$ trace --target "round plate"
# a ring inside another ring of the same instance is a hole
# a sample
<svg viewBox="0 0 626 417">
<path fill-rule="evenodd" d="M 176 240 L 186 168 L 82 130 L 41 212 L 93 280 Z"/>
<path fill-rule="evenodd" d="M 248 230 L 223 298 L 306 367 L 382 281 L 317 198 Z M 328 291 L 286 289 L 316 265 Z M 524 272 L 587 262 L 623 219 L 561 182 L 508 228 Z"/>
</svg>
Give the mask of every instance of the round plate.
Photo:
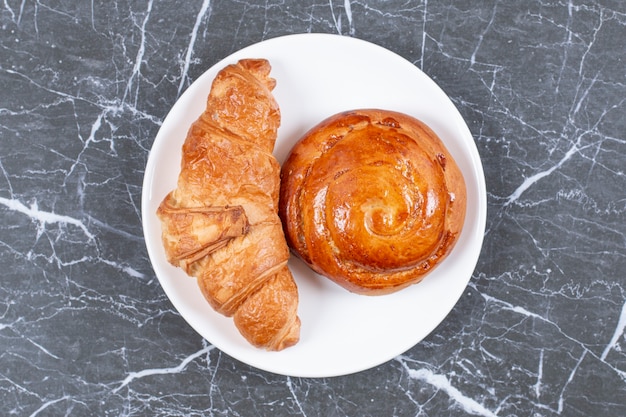
<svg viewBox="0 0 626 417">
<path fill-rule="evenodd" d="M 405 59 L 383 48 L 361 40 L 337 35 L 303 34 L 274 38 L 245 48 L 220 61 L 195 81 L 172 108 L 156 137 L 146 166 L 142 198 L 142 219 L 147 248 L 154 270 L 169 299 L 185 320 L 202 336 L 225 353 L 254 367 L 284 375 L 304 377 L 327 377 L 349 374 L 379 365 L 406 351 L 422 340 L 447 316 L 462 294 L 473 272 L 481 249 L 486 218 L 486 188 L 481 162 L 470 131 L 458 111 L 443 91 L 425 74 Z M 403 112 L 423 120 L 439 135 L 459 165 L 466 180 L 468 203 L 465 224 L 459 240 L 450 256 L 420 283 L 396 293 L 382 296 L 365 296 L 352 294 L 323 277 L 317 275 L 293 256 L 289 264 L 299 288 L 299 314 L 302 324 L 299 344 L 279 352 L 269 352 L 252 347 L 240 335 L 231 320 L 214 312 L 201 294 L 195 280 L 167 262 L 161 240 L 161 226 L 155 212 L 164 196 L 175 187 L 180 168 L 181 148 L 189 126 L 202 113 L 213 80 L 220 69 L 243 58 L 267 58 L 272 66 L 271 76 L 278 81 L 274 93 L 280 107 L 282 118 L 274 153 L 281 164 L 297 140 L 310 128 L 325 118 L 341 111 L 359 108 L 379 108 Z"/>
</svg>

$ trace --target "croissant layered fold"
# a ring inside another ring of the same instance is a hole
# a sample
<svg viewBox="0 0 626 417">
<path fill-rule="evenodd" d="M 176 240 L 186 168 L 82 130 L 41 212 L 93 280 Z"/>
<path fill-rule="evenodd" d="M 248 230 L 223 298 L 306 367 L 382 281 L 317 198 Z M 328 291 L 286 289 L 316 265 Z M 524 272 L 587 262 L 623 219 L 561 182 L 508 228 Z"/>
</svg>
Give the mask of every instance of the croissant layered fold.
<svg viewBox="0 0 626 417">
<path fill-rule="evenodd" d="M 280 184 L 280 166 L 272 154 L 280 121 L 279 108 L 271 92 L 276 83 L 269 75 L 271 68 L 268 61 L 261 59 L 246 59 L 220 70 L 213 82 L 205 111 L 192 125 L 183 144 L 181 168 L 176 189 L 167 195 L 158 208 L 157 214 L 162 223 L 162 238 L 168 261 L 196 279 L 204 297 L 217 312 L 233 318 L 240 333 L 253 345 L 270 350 L 281 350 L 299 341 L 300 321 L 297 315 L 298 299 L 297 287 L 287 265 L 289 252 L 277 212 Z"/>
</svg>

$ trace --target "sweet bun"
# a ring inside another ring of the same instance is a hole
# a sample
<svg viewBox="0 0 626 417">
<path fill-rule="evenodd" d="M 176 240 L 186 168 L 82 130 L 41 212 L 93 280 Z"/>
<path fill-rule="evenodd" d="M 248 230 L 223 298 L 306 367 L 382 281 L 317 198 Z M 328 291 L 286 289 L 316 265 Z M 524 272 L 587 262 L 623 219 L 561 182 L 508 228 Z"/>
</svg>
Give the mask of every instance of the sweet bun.
<svg viewBox="0 0 626 417">
<path fill-rule="evenodd" d="M 459 238 L 466 213 L 466 190 L 463 175 L 453 158 L 437 135 L 421 121 L 405 114 L 386 110 L 364 109 L 340 113 L 330 117 L 308 131 L 294 147 L 282 167 L 279 212 L 288 243 L 292 250 L 316 272 L 329 278 L 352 292 L 373 295 L 391 293 L 418 282 L 445 259 Z"/>
</svg>

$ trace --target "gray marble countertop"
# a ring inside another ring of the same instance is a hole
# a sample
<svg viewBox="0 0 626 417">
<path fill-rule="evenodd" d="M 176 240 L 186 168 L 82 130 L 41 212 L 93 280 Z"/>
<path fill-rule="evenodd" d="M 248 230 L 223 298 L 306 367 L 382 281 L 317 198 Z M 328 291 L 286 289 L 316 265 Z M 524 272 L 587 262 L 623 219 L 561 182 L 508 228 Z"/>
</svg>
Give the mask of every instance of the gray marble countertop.
<svg viewBox="0 0 626 417">
<path fill-rule="evenodd" d="M 0 6 L 0 219 L 0 416 L 114 415 L 144 416 L 626 416 L 626 3 L 618 0 L 586 1 L 471 2 L 349 1 L 228 1 L 42 2 L 6 0 Z M 149 151 L 161 123 L 182 92 L 209 67 L 240 48 L 281 35 L 308 32 L 332 33 L 367 40 L 400 54 L 431 77 L 447 93 L 466 120 L 482 158 L 487 182 L 488 216 L 483 249 L 468 288 L 448 317 L 424 340 L 399 357 L 372 369 L 341 377 L 312 379 L 280 376 L 255 369 L 224 354 L 194 332 L 171 305 L 154 274 L 144 244 L 140 211 L 143 174 Z"/>
</svg>

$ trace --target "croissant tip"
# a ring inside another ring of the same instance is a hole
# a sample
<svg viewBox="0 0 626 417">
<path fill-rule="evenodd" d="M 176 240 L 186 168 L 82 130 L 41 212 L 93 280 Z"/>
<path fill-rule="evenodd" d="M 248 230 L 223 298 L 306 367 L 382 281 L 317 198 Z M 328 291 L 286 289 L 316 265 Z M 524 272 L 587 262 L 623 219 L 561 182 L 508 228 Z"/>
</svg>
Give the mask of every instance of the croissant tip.
<svg viewBox="0 0 626 417">
<path fill-rule="evenodd" d="M 299 342 L 300 338 L 300 331 L 301 323 L 300 319 L 297 315 L 294 321 L 286 336 L 281 340 L 279 341 L 277 345 L 268 348 L 268 350 L 279 351 L 286 349 L 295 345 Z"/>
<path fill-rule="evenodd" d="M 276 86 L 276 79 L 269 77 L 271 70 L 271 66 L 268 60 L 260 58 L 253 58 L 249 59 L 243 59 L 238 62 L 238 65 L 242 68 L 248 71 L 256 78 L 264 84 L 271 92 Z"/>
</svg>

